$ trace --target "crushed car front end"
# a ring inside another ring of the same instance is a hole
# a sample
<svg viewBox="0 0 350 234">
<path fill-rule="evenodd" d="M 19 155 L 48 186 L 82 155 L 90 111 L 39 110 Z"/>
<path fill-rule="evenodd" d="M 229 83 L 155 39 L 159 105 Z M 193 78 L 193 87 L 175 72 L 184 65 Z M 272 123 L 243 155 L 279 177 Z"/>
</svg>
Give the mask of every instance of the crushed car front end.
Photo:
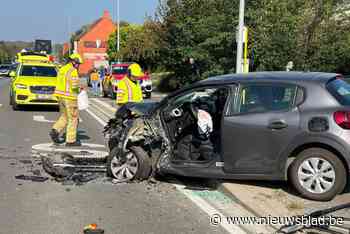
<svg viewBox="0 0 350 234">
<path fill-rule="evenodd" d="M 159 158 L 168 151 L 167 140 L 164 130 L 161 123 L 159 113 L 156 111 L 157 103 L 145 103 L 139 104 L 133 103 L 129 103 L 118 109 L 114 118 L 109 121 L 104 130 L 105 139 L 110 152 L 107 162 L 107 173 L 114 178 L 116 182 L 126 182 L 134 180 L 143 180 L 148 178 L 157 171 L 158 167 Z"/>
</svg>

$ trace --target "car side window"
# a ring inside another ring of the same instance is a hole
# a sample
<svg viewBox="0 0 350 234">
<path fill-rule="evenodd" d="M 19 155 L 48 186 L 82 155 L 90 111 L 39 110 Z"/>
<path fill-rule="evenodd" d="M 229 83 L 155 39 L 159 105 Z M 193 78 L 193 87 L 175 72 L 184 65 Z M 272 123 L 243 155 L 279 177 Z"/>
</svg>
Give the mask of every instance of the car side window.
<svg viewBox="0 0 350 234">
<path fill-rule="evenodd" d="M 279 111 L 288 110 L 293 106 L 297 89 L 297 86 L 293 85 L 283 84 L 276 85 L 262 84 L 260 85 L 250 85 L 244 86 L 240 89 L 238 105 L 236 109 L 236 114 L 253 113 L 260 112 Z"/>
</svg>

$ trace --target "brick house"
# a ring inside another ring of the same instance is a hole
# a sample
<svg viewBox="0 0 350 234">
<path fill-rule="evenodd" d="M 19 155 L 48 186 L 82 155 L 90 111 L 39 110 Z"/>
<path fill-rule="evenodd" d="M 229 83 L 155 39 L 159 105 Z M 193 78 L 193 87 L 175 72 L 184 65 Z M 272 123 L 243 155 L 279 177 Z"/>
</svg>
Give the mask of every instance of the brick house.
<svg viewBox="0 0 350 234">
<path fill-rule="evenodd" d="M 79 71 L 80 75 L 87 75 L 92 68 L 97 68 L 108 65 L 107 55 L 107 51 L 108 39 L 111 33 L 112 33 L 117 29 L 108 11 L 104 11 L 103 16 L 97 20 L 90 26 L 88 31 L 80 35 L 74 43 L 74 52 L 78 53 L 83 57 L 84 63 L 80 66 Z M 64 52 L 67 52 L 67 48 L 64 48 Z"/>
</svg>

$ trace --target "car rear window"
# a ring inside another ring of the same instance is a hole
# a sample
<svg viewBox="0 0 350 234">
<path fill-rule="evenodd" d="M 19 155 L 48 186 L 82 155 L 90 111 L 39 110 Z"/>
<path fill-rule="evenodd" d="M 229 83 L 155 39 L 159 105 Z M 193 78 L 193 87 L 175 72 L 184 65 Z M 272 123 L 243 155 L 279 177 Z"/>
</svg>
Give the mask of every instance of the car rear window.
<svg viewBox="0 0 350 234">
<path fill-rule="evenodd" d="M 328 83 L 326 87 L 329 92 L 336 98 L 341 105 L 350 106 L 350 84 L 345 81 L 341 79 L 336 79 Z"/>
<path fill-rule="evenodd" d="M 57 72 L 55 68 L 54 67 L 44 66 L 23 66 L 20 74 L 21 76 L 25 76 L 44 77 L 55 77 L 57 76 Z"/>
</svg>

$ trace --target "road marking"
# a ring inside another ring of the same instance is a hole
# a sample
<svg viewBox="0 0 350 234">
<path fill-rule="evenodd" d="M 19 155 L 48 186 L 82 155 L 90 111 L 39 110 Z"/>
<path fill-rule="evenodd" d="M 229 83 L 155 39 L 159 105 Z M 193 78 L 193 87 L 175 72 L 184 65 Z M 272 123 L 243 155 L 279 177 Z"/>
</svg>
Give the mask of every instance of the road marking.
<svg viewBox="0 0 350 234">
<path fill-rule="evenodd" d="M 48 120 L 44 117 L 46 116 L 40 115 L 34 115 L 33 118 L 34 121 L 41 122 L 49 123 L 53 123 L 56 121 Z"/>
<path fill-rule="evenodd" d="M 88 113 L 96 120 L 103 126 L 107 125 L 107 123 L 103 120 L 97 116 L 91 111 L 88 109 L 86 109 L 87 114 Z"/>
<path fill-rule="evenodd" d="M 102 101 L 97 98 L 92 98 L 91 100 L 96 102 L 102 105 L 113 112 L 117 111 L 115 110 L 117 109 L 113 107 L 105 102 Z"/>
<path fill-rule="evenodd" d="M 233 234 L 246 234 L 246 232 L 237 225 L 226 223 L 224 217 L 226 216 L 212 206 L 202 198 L 193 194 L 194 193 L 190 190 L 185 189 L 185 187 L 181 182 L 177 181 L 177 184 L 174 185 L 178 191 L 185 195 L 185 196 L 198 206 L 203 211 L 210 217 L 214 215 L 218 215 L 222 217 L 222 221 L 220 224 L 221 227 L 225 229 L 228 233 Z"/>
<path fill-rule="evenodd" d="M 0 108 L 1 107 L 4 105 L 0 104 Z"/>
<path fill-rule="evenodd" d="M 77 147 L 71 148 L 63 146 L 65 145 L 60 146 L 56 146 L 51 143 L 42 143 L 44 144 L 40 144 L 34 145 L 32 147 L 32 151 L 36 152 L 47 153 L 56 153 L 54 152 L 66 153 L 71 154 L 73 157 L 78 158 L 106 158 L 109 154 L 109 153 L 105 151 L 101 151 L 95 148 L 105 149 L 105 146 L 103 145 L 86 143 L 82 143 L 82 147 Z"/>
<path fill-rule="evenodd" d="M 36 150 L 45 151 L 51 151 L 53 149 L 59 149 L 60 146 L 56 146 L 51 143 L 41 143 L 43 144 L 39 144 L 32 146 L 32 149 Z M 82 146 L 77 148 L 81 150 L 82 147 L 88 148 L 105 148 L 105 146 L 100 144 L 84 143 L 82 143 Z M 66 147 L 62 146 L 63 147 L 63 148 L 67 149 Z"/>
<path fill-rule="evenodd" d="M 174 185 L 177 190 L 183 194 L 201 209 L 207 214 L 208 214 L 210 218 L 212 215 L 217 214 L 221 216 L 221 217 L 225 217 L 221 212 L 216 209 L 203 199 L 200 197 L 193 194 L 191 190 L 188 190 L 184 189 L 185 185 L 180 185 L 180 181 L 179 183 Z M 225 222 L 221 222 L 220 226 L 225 229 L 228 233 L 233 234 L 246 234 L 246 232 L 237 225 L 229 224 Z M 91 111 L 87 108 L 87 112 L 94 118 L 102 125 L 105 126 L 107 123 L 97 116 Z M 208 222 L 209 224 L 209 219 Z"/>
</svg>

